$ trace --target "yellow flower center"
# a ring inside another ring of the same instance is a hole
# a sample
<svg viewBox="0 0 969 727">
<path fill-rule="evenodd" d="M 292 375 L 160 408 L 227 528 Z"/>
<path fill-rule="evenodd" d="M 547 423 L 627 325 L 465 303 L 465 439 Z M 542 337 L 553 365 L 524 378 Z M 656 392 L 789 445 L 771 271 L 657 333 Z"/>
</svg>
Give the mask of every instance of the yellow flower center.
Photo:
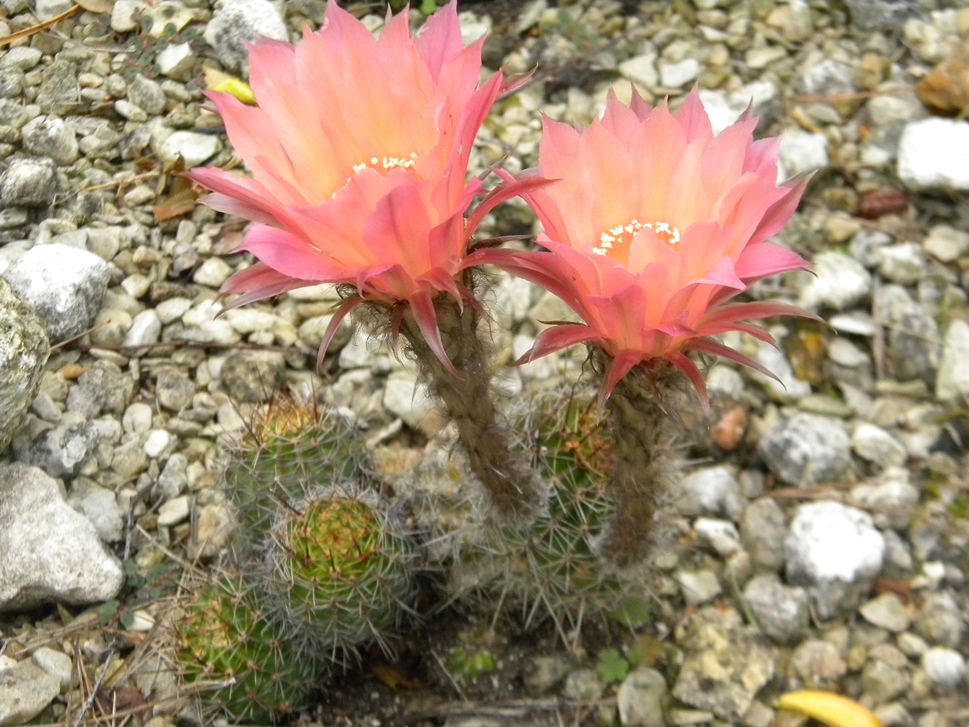
<svg viewBox="0 0 969 727">
<path fill-rule="evenodd" d="M 645 228 L 650 228 L 659 239 L 665 242 L 675 251 L 679 251 L 681 235 L 678 228 L 664 221 L 642 223 L 633 218 L 629 223 L 609 228 L 600 235 L 600 244 L 592 249 L 592 253 L 599 255 L 610 255 L 624 246 L 628 246 L 639 231 Z"/>
<path fill-rule="evenodd" d="M 369 160 L 352 165 L 352 170 L 354 175 L 364 170 L 370 168 L 382 173 L 386 173 L 397 168 L 414 169 L 417 156 L 417 152 L 412 152 L 406 157 L 401 157 L 385 156 L 381 157 L 373 156 Z M 351 175 L 340 189 L 343 189 L 352 181 L 353 175 Z M 332 193 L 331 197 L 335 198 L 339 189 Z"/>
</svg>

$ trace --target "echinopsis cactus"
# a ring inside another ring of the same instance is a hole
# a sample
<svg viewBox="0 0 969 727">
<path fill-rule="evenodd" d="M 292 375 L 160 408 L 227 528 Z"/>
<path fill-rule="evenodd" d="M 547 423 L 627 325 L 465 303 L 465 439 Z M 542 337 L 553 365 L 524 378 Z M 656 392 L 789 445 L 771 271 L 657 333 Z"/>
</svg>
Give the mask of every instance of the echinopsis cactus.
<svg viewBox="0 0 969 727">
<path fill-rule="evenodd" d="M 280 391 L 273 396 L 272 400 L 254 415 L 241 439 L 231 452 L 224 476 L 228 494 L 238 510 L 245 540 L 261 541 L 275 519 L 278 510 L 302 499 L 309 490 L 342 482 L 367 480 L 372 469 L 368 453 L 352 422 L 299 395 Z"/>
<path fill-rule="evenodd" d="M 176 624 L 177 654 L 183 678 L 194 686 L 206 702 L 221 709 L 230 720 L 253 723 L 278 722 L 290 718 L 310 705 L 312 694 L 326 674 L 327 664 L 308 648 L 280 621 L 272 617 L 264 602 L 265 595 L 254 589 L 252 581 L 238 573 L 222 572 L 210 582 L 200 586 L 182 605 L 184 613 Z"/>
<path fill-rule="evenodd" d="M 281 617 L 320 649 L 337 656 L 369 641 L 380 642 L 396 630 L 415 592 L 413 555 L 409 544 L 393 517 L 383 511 L 371 495 L 350 493 L 331 488 L 281 511 L 273 528 L 267 556 L 271 566 L 267 584 L 277 601 Z"/>
<path fill-rule="evenodd" d="M 612 447 L 604 433 L 594 401 L 572 397 L 563 408 L 559 399 L 548 397 L 530 404 L 528 412 L 517 424 L 526 435 L 525 447 L 531 452 L 533 466 L 549 485 L 548 508 L 530 526 L 495 528 L 482 541 L 465 545 L 453 565 L 452 574 L 472 569 L 480 579 L 470 583 L 460 577 L 451 580 L 459 598 L 519 611 L 527 623 L 552 619 L 563 641 L 573 643 L 584 620 L 619 613 L 624 598 L 643 594 L 643 573 L 635 569 L 617 570 L 602 556 L 602 544 L 616 517 L 615 501 L 608 491 Z"/>
</svg>

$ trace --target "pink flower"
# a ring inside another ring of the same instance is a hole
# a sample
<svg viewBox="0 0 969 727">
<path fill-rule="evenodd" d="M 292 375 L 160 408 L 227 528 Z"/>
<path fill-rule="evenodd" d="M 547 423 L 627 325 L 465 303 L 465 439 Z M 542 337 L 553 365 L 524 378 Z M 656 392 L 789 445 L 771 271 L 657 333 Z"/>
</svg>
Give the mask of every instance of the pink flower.
<svg viewBox="0 0 969 727">
<path fill-rule="evenodd" d="M 215 209 L 254 220 L 237 249 L 252 253 L 260 262 L 230 277 L 221 292 L 242 294 L 233 307 L 316 283 L 347 284 L 357 289 L 334 318 L 321 346 L 321 358 L 341 319 L 362 301 L 408 304 L 435 353 L 445 361 L 432 300 L 443 291 L 460 300 L 471 296 L 459 281 L 471 231 L 494 204 L 513 195 L 522 185 L 500 187 L 467 221 L 464 216 L 481 187 L 480 180 L 467 181 L 466 172 L 473 139 L 503 85 L 499 72 L 479 87 L 481 41 L 463 47 L 454 1 L 430 17 L 416 37 L 410 36 L 406 12 L 388 19 L 378 40 L 357 20 L 330 0 L 321 30 L 307 33 L 297 45 L 262 39 L 250 47 L 250 82 L 259 106 L 248 107 L 226 93 L 210 93 L 225 123 L 230 141 L 251 170 L 252 178 L 236 176 L 214 167 L 192 171 L 188 176 L 213 192 L 205 201 Z"/>
<path fill-rule="evenodd" d="M 629 107 L 610 94 L 603 117 L 582 131 L 545 118 L 537 174 L 553 182 L 524 195 L 545 228 L 538 241 L 549 252 L 485 250 L 473 254 L 468 263 L 489 262 L 540 285 L 563 299 L 585 323 L 556 325 L 544 331 L 524 359 L 529 361 L 578 342 L 594 342 L 612 359 L 603 381 L 603 398 L 635 365 L 655 359 L 666 359 L 683 371 L 703 396 L 703 378 L 685 353 L 691 350 L 719 355 L 763 371 L 756 362 L 709 338 L 732 329 L 772 342 L 768 333 L 747 321 L 779 314 L 803 314 L 799 309 L 778 303 L 728 303 L 756 279 L 808 265 L 798 254 L 767 240 L 791 218 L 807 182 L 804 178 L 776 186 L 778 139 L 752 140 L 756 119 L 747 114 L 716 137 L 695 89 L 674 115 L 664 104 L 652 110 L 636 93 Z"/>
</svg>

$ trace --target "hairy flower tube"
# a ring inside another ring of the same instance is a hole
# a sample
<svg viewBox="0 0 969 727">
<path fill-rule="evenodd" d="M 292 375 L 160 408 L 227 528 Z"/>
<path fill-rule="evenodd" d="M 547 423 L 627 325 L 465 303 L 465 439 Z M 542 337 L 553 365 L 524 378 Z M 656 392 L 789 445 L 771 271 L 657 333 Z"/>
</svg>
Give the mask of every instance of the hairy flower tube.
<svg viewBox="0 0 969 727">
<path fill-rule="evenodd" d="M 728 301 L 760 278 L 808 265 L 798 254 L 767 240 L 784 226 L 795 210 L 807 180 L 803 178 L 776 185 L 778 139 L 752 140 L 757 120 L 748 113 L 716 136 L 695 89 L 674 115 L 664 104 L 652 109 L 635 92 L 628 107 L 610 93 L 603 117 L 582 130 L 545 118 L 537 174 L 553 182 L 524 195 L 545 228 L 538 241 L 547 251 L 484 250 L 474 260 L 496 264 L 555 293 L 575 311 L 585 324 L 559 324 L 544 331 L 524 360 L 530 360 L 579 342 L 594 342 L 608 358 L 602 391 L 604 399 L 630 370 L 643 362 L 667 360 L 685 373 L 702 396 L 705 392 L 702 376 L 685 353 L 691 350 L 718 355 L 761 370 L 761 365 L 709 338 L 733 329 L 770 341 L 769 334 L 748 321 L 778 314 L 800 314 L 800 310 L 778 303 Z"/>
<path fill-rule="evenodd" d="M 540 500 L 537 492 L 526 492 L 529 476 L 515 468 L 498 422 L 490 388 L 491 375 L 477 326 L 480 307 L 469 287 L 466 260 L 471 233 L 494 205 L 538 184 L 537 180 L 509 181 L 493 190 L 469 213 L 473 199 L 483 191 L 481 179 L 466 179 L 472 143 L 489 109 L 505 86 L 500 72 L 479 85 L 482 40 L 464 47 L 454 1 L 431 16 L 416 36 L 409 32 L 407 12 L 388 18 L 378 39 L 357 19 L 329 0 L 322 28 L 294 45 L 263 39 L 250 46 L 250 82 L 257 106 L 247 106 L 226 92 L 209 94 L 225 123 L 229 139 L 250 170 L 251 178 L 212 168 L 194 170 L 189 177 L 212 192 L 205 201 L 215 209 L 253 220 L 236 251 L 250 251 L 259 262 L 227 279 L 221 292 L 242 294 L 230 304 L 236 306 L 316 283 L 333 283 L 350 290 L 323 337 L 319 363 L 343 318 L 363 302 L 396 337 L 402 334 L 434 390 L 445 402 L 474 468 L 503 513 L 513 512 L 526 500 L 533 511 Z"/>
<path fill-rule="evenodd" d="M 599 403 L 608 401 L 614 458 L 612 489 L 618 505 L 605 548 L 618 564 L 633 564 L 645 556 L 660 496 L 676 476 L 672 456 L 685 381 L 689 381 L 705 401 L 704 377 L 686 353 L 695 351 L 724 357 L 768 373 L 758 363 L 710 338 L 734 329 L 773 343 L 769 334 L 749 321 L 779 314 L 804 314 L 793 306 L 768 302 L 729 302 L 753 282 L 766 276 L 807 266 L 799 255 L 769 240 L 791 218 L 806 185 L 806 178 L 776 185 L 778 139 L 752 140 L 756 120 L 748 113 L 716 136 L 695 89 L 674 115 L 664 104 L 652 109 L 635 92 L 628 106 L 610 94 L 603 117 L 581 131 L 545 118 L 536 175 L 551 182 L 524 195 L 545 228 L 538 241 L 547 251 L 484 250 L 473 254 L 470 261 L 492 263 L 541 286 L 563 299 L 584 322 L 556 324 L 541 333 L 524 361 L 582 342 L 593 344 L 602 377 Z"/>
</svg>

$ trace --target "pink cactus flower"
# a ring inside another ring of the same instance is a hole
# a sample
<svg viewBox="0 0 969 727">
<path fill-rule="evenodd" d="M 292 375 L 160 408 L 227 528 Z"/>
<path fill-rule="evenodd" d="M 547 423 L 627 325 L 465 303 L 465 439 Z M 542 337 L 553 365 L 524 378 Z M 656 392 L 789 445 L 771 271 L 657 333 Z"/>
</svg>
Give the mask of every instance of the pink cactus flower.
<svg viewBox="0 0 969 727">
<path fill-rule="evenodd" d="M 685 353 L 692 350 L 722 356 L 763 371 L 759 364 L 709 337 L 734 329 L 771 342 L 770 334 L 748 321 L 778 314 L 804 314 L 794 306 L 765 302 L 729 303 L 755 280 L 808 265 L 798 254 L 768 240 L 790 220 L 807 183 L 806 177 L 776 185 L 778 139 L 752 140 L 757 120 L 748 113 L 716 136 L 695 89 L 674 115 L 664 103 L 653 110 L 635 93 L 629 107 L 610 94 L 603 117 L 581 131 L 546 118 L 536 174 L 553 182 L 524 195 L 545 228 L 537 240 L 547 251 L 482 250 L 473 254 L 468 263 L 493 263 L 558 295 L 585 322 L 556 324 L 543 332 L 523 360 L 528 361 L 579 342 L 592 342 L 611 360 L 603 378 L 603 400 L 626 374 L 641 363 L 665 358 L 685 373 L 703 398 L 705 391 L 702 375 Z"/>
<path fill-rule="evenodd" d="M 213 168 L 193 170 L 189 177 L 212 192 L 205 201 L 215 209 L 254 220 L 236 251 L 250 251 L 260 262 L 228 278 L 221 292 L 241 294 L 232 307 L 317 283 L 345 284 L 356 289 L 334 317 L 321 347 L 320 358 L 344 316 L 363 301 L 408 304 L 434 352 L 445 361 L 432 300 L 442 292 L 467 300 L 471 298 L 459 280 L 471 233 L 488 210 L 523 187 L 519 183 L 500 187 L 466 220 L 465 215 L 482 186 L 480 180 L 468 181 L 466 172 L 473 139 L 503 85 L 500 72 L 479 86 L 482 40 L 464 47 L 454 1 L 431 16 L 416 36 L 409 34 L 407 12 L 388 19 L 378 39 L 359 21 L 330 0 L 321 30 L 306 33 L 297 45 L 262 39 L 250 47 L 250 81 L 258 106 L 246 106 L 227 93 L 209 93 L 225 123 L 229 139 L 252 173 L 251 179 Z"/>
</svg>

